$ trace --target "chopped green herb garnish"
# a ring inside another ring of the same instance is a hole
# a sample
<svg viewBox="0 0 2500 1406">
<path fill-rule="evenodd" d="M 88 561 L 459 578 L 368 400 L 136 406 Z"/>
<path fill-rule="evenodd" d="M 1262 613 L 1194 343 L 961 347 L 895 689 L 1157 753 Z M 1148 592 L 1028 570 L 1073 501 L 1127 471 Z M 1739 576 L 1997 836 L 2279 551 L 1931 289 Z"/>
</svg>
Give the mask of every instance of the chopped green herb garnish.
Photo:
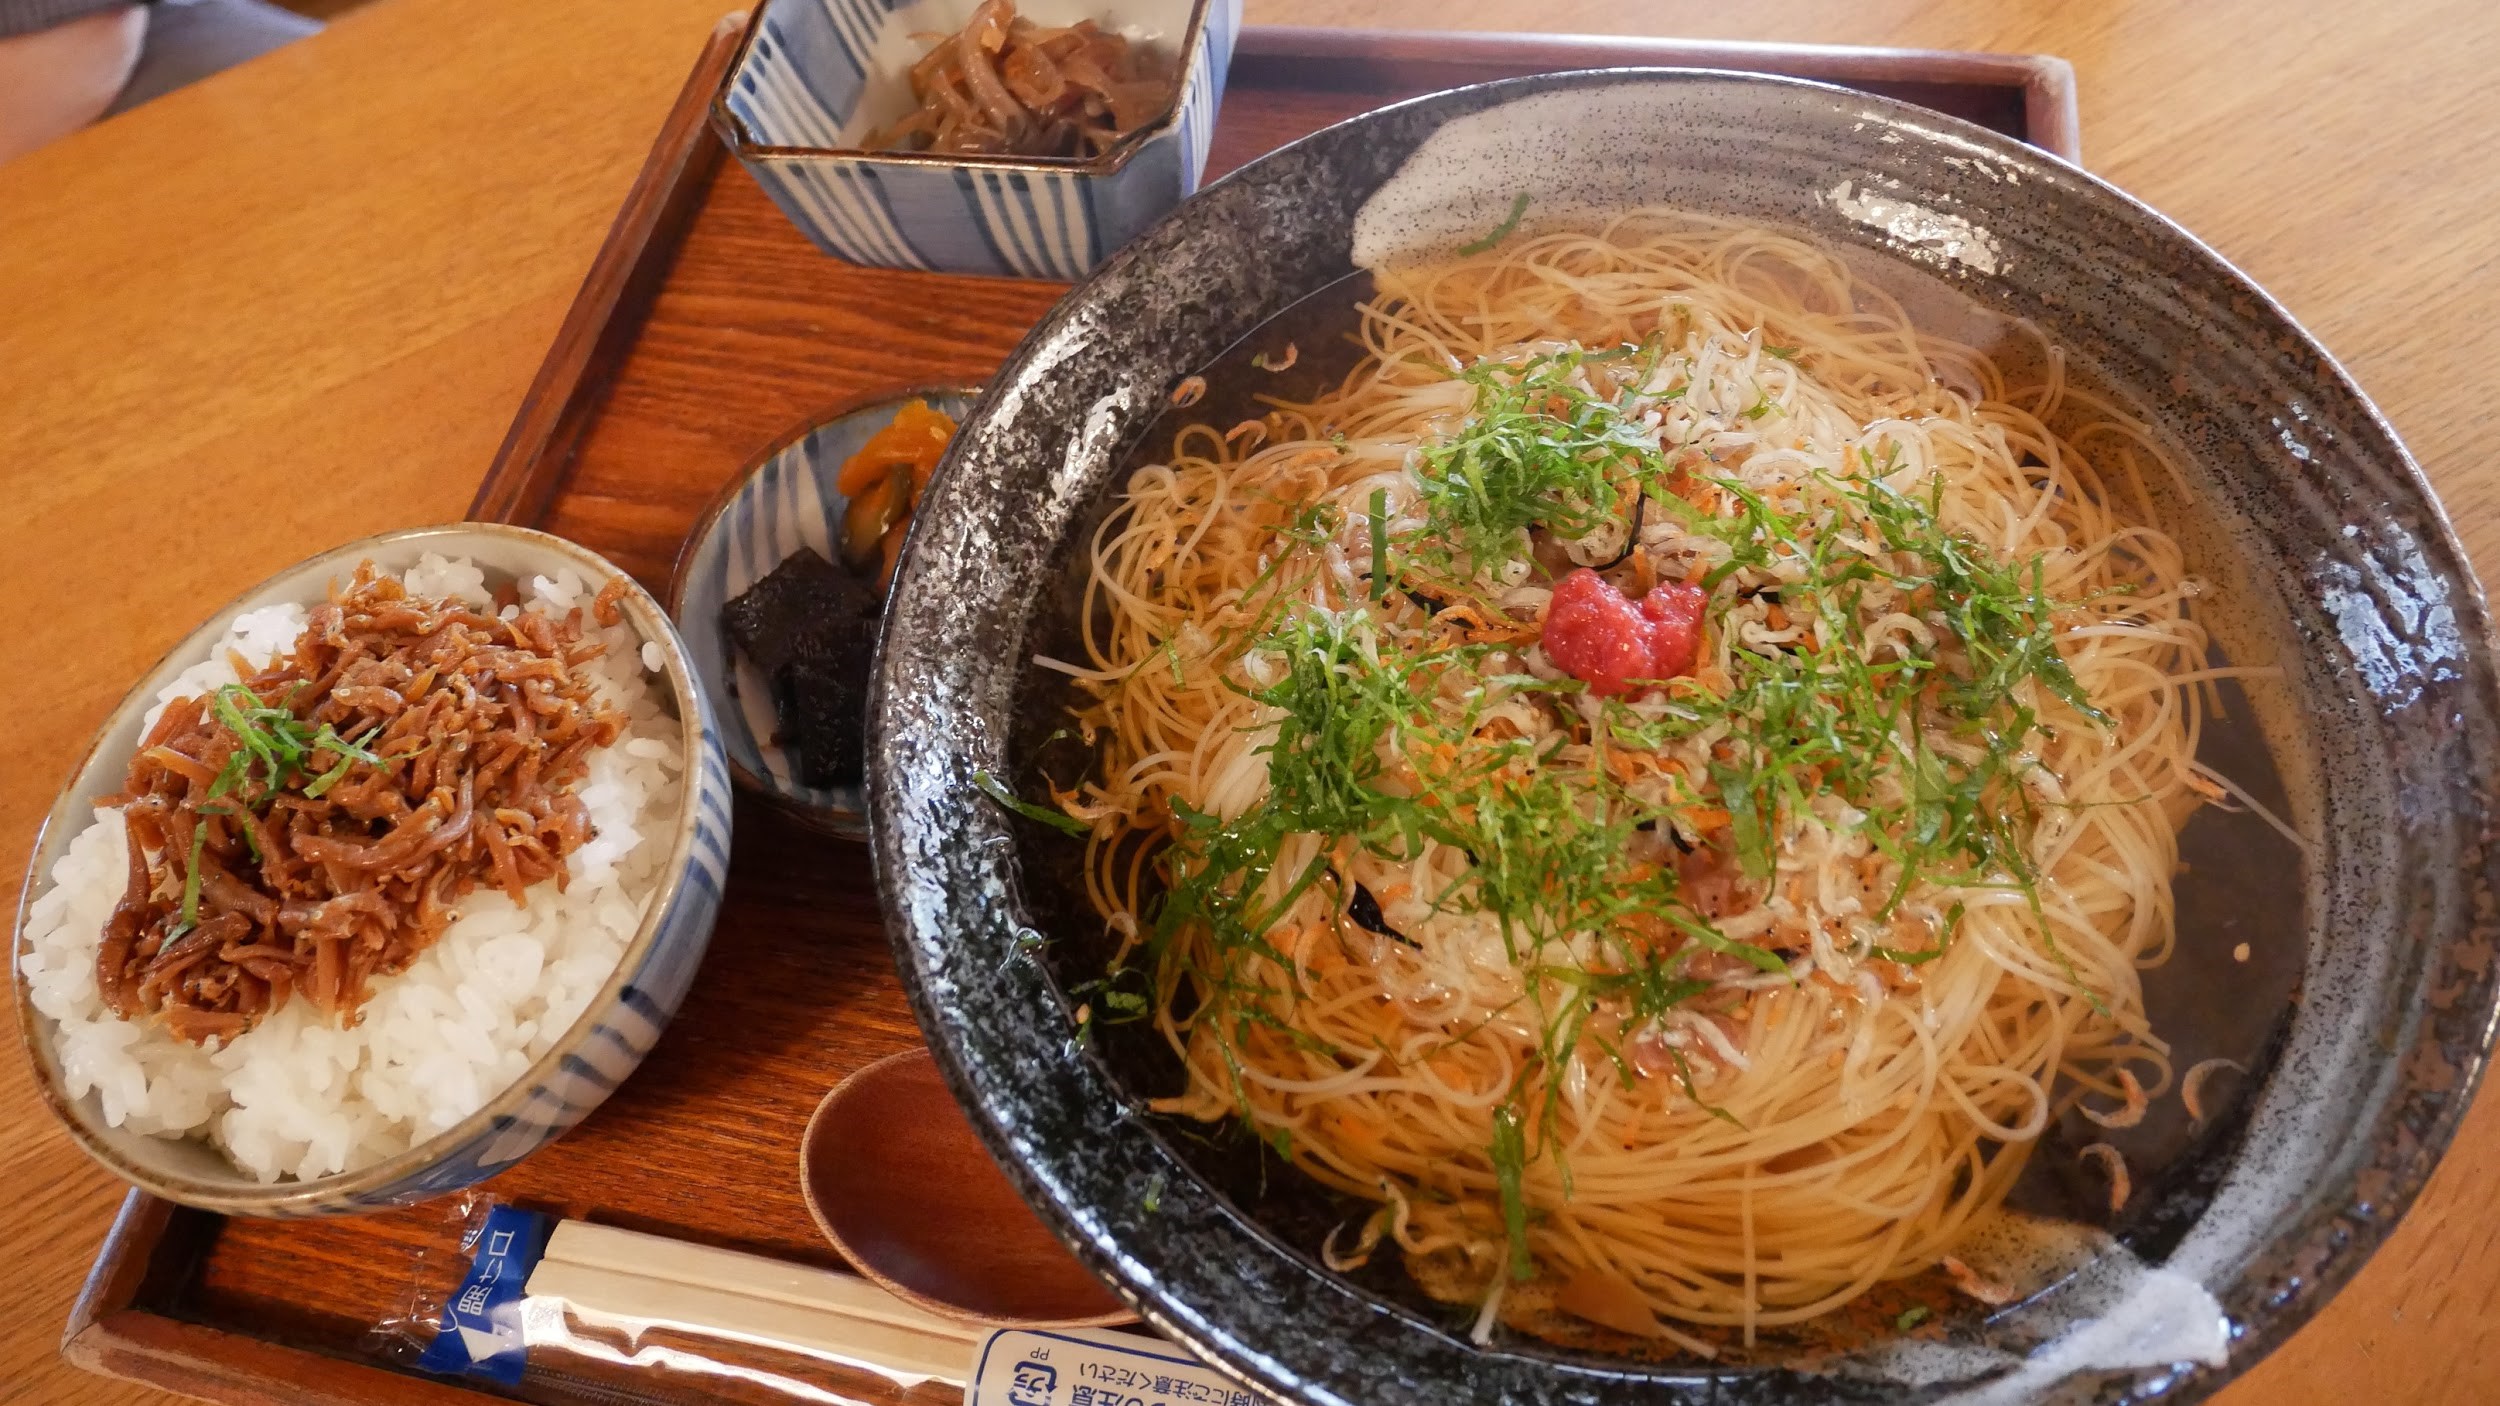
<svg viewBox="0 0 2500 1406">
<path fill-rule="evenodd" d="M 364 746 L 381 730 L 378 723 L 355 740 L 342 739 L 329 723 L 313 725 L 296 716 L 289 705 L 265 703 L 247 684 L 226 683 L 205 698 L 207 716 L 232 735 L 236 742 L 197 809 L 200 815 L 242 816 L 265 809 L 275 795 L 293 788 L 308 798 L 320 798 L 358 765 L 381 765 L 415 753 L 385 758 Z M 204 820 L 195 826 L 176 924 L 168 938 L 188 930 L 196 921 L 207 828 Z M 238 821 L 238 828 L 255 860 L 262 858 L 258 835 L 247 821 Z M 325 755 L 338 759 L 314 775 L 312 770 Z M 287 691 L 289 701 L 301 686 L 300 680 Z"/>
<path fill-rule="evenodd" d="M 1071 835 L 1082 836 L 1090 833 L 1090 825 L 1065 813 L 1023 800 L 986 770 L 975 771 L 972 779 L 974 785 L 998 804 L 1021 816 L 1053 827 Z"/>
<path fill-rule="evenodd" d="M 1270 685 L 1244 690 L 1277 713 L 1265 797 L 1228 822 L 1178 805 L 1179 834 L 1162 859 L 1167 883 L 1148 938 L 1155 962 L 1180 961 L 1209 999 L 1197 1018 L 1242 1037 L 1261 1027 L 1306 1040 L 1267 1007 L 1292 995 L 1245 973 L 1253 957 L 1291 968 L 1269 939 L 1269 929 L 1313 887 L 1337 883 L 1324 855 L 1288 870 L 1284 847 L 1296 835 L 1340 835 L 1383 857 L 1410 858 L 1426 842 L 1463 849 L 1477 861 L 1459 887 L 1429 898 L 1443 908 L 1486 913 L 1498 919 L 1509 952 L 1525 969 L 1546 1068 L 1570 1059 L 1600 1002 L 1625 1002 L 1645 1021 L 1710 988 L 1679 970 L 1689 952 L 1731 952 L 1771 972 L 1786 972 L 1784 959 L 1751 944 L 1729 940 L 1677 905 L 1674 868 L 1626 863 L 1636 829 L 1662 815 L 1601 776 L 1559 768 L 1525 742 L 1493 743 L 1473 738 L 1474 708 L 1450 718 L 1435 706 L 1446 688 L 1477 676 L 1486 646 L 1453 645 L 1409 652 L 1385 644 L 1368 610 L 1290 612 L 1255 647 L 1281 671 Z M 1697 940 L 1685 952 L 1656 957 L 1625 925 L 1665 912 Z M 1384 752 L 1427 764 L 1426 785 L 1410 790 L 1385 777 Z M 1519 1164 L 1550 1149 L 1529 1147 L 1523 1122 L 1489 1153 Z M 1585 965 L 1566 958 L 1554 939 L 1583 931 L 1600 935 Z M 1577 689 L 1522 676 L 1501 681 L 1517 691 Z M 1185 932 L 1204 936 L 1211 952 L 1178 941 Z M 1545 1099 L 1559 1098 L 1559 1081 L 1546 1082 Z M 1538 1127 L 1560 1127 L 1549 1108 Z"/>
<path fill-rule="evenodd" d="M 1371 552 L 1370 595 L 1374 601 L 1382 599 L 1390 588 L 1386 499 L 1386 489 L 1375 488 L 1369 497 L 1368 518 Z"/>
<path fill-rule="evenodd" d="M 344 777 L 352 766 L 358 764 L 379 764 L 382 758 L 364 749 L 362 744 L 380 730 L 378 724 L 353 742 L 342 741 L 328 724 L 323 724 L 314 741 L 314 752 L 335 752 L 341 759 L 312 782 L 302 788 L 307 797 L 318 798 Z M 414 751 L 401 756 L 414 756 Z"/>
<path fill-rule="evenodd" d="M 1534 1276 L 1534 1266 L 1526 1239 L 1527 1213 L 1523 1189 L 1527 1152 L 1519 1112 L 1515 1107 L 1507 1105 L 1494 1111 L 1490 1154 L 1499 1190 L 1501 1209 L 1508 1241 L 1511 1277 L 1524 1281 Z"/>
<path fill-rule="evenodd" d="M 1589 392 L 1579 373 L 1589 354 L 1574 351 L 1535 357 L 1521 364 L 1484 363 L 1460 374 L 1475 388 L 1473 411 L 1457 434 L 1424 448 L 1416 468 L 1427 525 L 1415 544 L 1418 556 L 1460 583 L 1526 555 L 1528 528 L 1540 527 L 1557 538 L 1576 539 L 1621 520 L 1623 507 L 1665 472 L 1655 434 L 1614 402 Z"/>
<path fill-rule="evenodd" d="M 202 883 L 202 866 L 207 830 L 205 822 L 195 822 L 193 829 L 176 928 L 165 941 L 188 931 L 196 922 Z"/>
<path fill-rule="evenodd" d="M 1906 1332 L 1914 1328 L 1931 1316 L 1929 1309 L 1923 1306 L 1914 1306 L 1899 1315 L 1894 1325 L 1898 1331 Z"/>
<path fill-rule="evenodd" d="M 1670 1053 L 1682 1087 L 1688 1098 L 1711 1117 L 1741 1128 L 1746 1126 L 1726 1109 L 1709 1103 L 1702 1097 L 1694 1079 L 1688 1059 L 1681 1050 L 1671 1050 Z"/>
<path fill-rule="evenodd" d="M 244 684 L 232 683 L 220 687 L 209 696 L 210 715 L 234 736 L 239 746 L 236 755 L 247 759 L 244 770 L 236 775 L 230 790 L 243 793 L 252 783 L 251 766 L 258 765 L 258 798 L 296 786 L 315 758 L 325 753 L 339 757 L 341 764 L 379 765 L 384 759 L 361 745 L 378 730 L 378 726 L 353 743 L 341 738 L 328 723 L 313 726 L 296 717 L 290 708 L 266 704 Z M 342 765 L 329 769 L 343 775 Z"/>
<path fill-rule="evenodd" d="M 1289 947 L 1327 932 L 1278 930 L 1307 897 L 1327 899 L 1344 946 L 1409 939 L 1359 917 L 1347 856 L 1434 874 L 1434 847 L 1465 854 L 1462 876 L 1402 901 L 1489 918 L 1522 982 L 1503 1019 L 1531 1036 L 1486 1150 L 1517 1272 L 1527 1272 L 1528 1168 L 1549 1154 L 1566 1197 L 1561 1071 L 1593 1052 L 1632 1082 L 1636 1036 L 1734 1009 L 1720 955 L 1785 978 L 1800 938 L 1732 939 L 1685 889 L 1725 861 L 1760 894 L 1803 825 L 1855 832 L 1874 861 L 1861 935 L 1928 889 L 2021 891 L 2053 955 L 2029 848 L 2038 810 L 2025 774 L 2042 714 L 2062 706 L 2099 721 L 2057 647 L 2059 611 L 2040 559 L 2007 560 L 1946 524 L 1940 479 L 1904 489 L 1899 459 L 1860 450 L 1856 472 L 1766 488 L 1717 474 L 1703 453 L 1661 448 L 1646 412 L 1662 398 L 1658 341 L 1466 368 L 1471 414 L 1412 458 L 1421 526 L 1402 536 L 1392 578 L 1387 491 L 1371 491 L 1369 596 L 1326 609 L 1309 589 L 1348 514 L 1319 504 L 1296 509 L 1235 618 L 1199 662 L 1232 664 L 1201 686 L 1230 688 L 1251 703 L 1266 787 L 1222 816 L 1171 802 L 1170 842 L 1153 855 L 1159 887 L 1142 939 L 1160 991 L 1179 981 L 1196 999 L 1185 1019 L 1213 1036 L 1247 1120 L 1240 1049 L 1254 1036 L 1339 1055 L 1285 1014 L 1305 993 Z M 1534 532 L 1567 543 L 1610 542 L 1641 523 L 1634 506 L 1706 542 L 1697 576 L 1714 622 L 1744 604 L 1755 631 L 1713 630 L 1705 675 L 1646 700 L 1590 699 L 1576 680 L 1535 678 L 1501 645 L 1396 627 L 1406 608 L 1382 606 L 1396 588 L 1448 621 L 1442 602 L 1522 580 Z M 1852 955 L 1921 965 L 1947 952 L 1967 914 L 1953 902 L 1925 947 L 1895 948 L 1835 930 Z M 1683 1048 L 1638 1046 L 1639 1058 L 1713 1118 L 1744 1125 L 1706 1100 Z M 1491 725 L 1531 694 L 1544 730 Z M 1619 767 L 1623 754 L 1682 748 L 1672 768 Z M 1283 1128 L 1257 1127 L 1284 1157 L 1293 1151 Z M 1777 408 L 1759 386 L 1746 419 Z M 1105 1011 L 1129 1010 L 1106 986 Z"/>
<path fill-rule="evenodd" d="M 1485 236 L 1460 246 L 1457 252 L 1464 256 L 1472 256 L 1489 251 L 1515 232 L 1530 202 L 1531 196 L 1525 192 L 1516 193 L 1506 218 Z"/>
<path fill-rule="evenodd" d="M 1900 870 L 1880 915 L 1887 915 L 1921 880 L 1982 887 L 2004 881 L 2026 889 L 2034 882 L 2026 845 L 2035 810 L 2020 780 L 2024 741 L 2038 725 L 2024 689 L 2033 685 L 2098 720 L 2054 644 L 2057 603 L 2047 596 L 2039 562 L 2005 562 L 1939 525 L 1940 482 L 1924 498 L 1903 494 L 1884 481 L 1894 464 L 1869 457 L 1865 479 L 1821 481 L 1841 508 L 1865 519 L 1883 552 L 1873 559 L 1837 548 L 1839 533 L 1778 510 L 1739 482 L 1713 478 L 1734 507 L 1726 516 L 1688 515 L 1688 528 L 1726 541 L 1732 555 L 1719 580 L 1741 567 L 1802 577 L 1780 587 L 1786 614 L 1813 626 L 1803 640 L 1774 650 L 1731 649 L 1732 689 L 1656 724 L 1628 724 L 1640 744 L 1657 747 L 1716 724 L 1725 727 L 1730 743 L 1710 766 L 1713 785 L 1730 816 L 1734 848 L 1746 874 L 1767 877 L 1782 828 L 1819 794 L 1834 794 L 1864 814 L 1859 831 Z M 1869 583 L 1883 580 L 1945 625 L 1962 649 L 1951 667 L 1931 652 L 1871 661 L 1862 639 L 1861 602 Z M 1965 745 L 1939 748 L 1936 733 Z"/>
</svg>

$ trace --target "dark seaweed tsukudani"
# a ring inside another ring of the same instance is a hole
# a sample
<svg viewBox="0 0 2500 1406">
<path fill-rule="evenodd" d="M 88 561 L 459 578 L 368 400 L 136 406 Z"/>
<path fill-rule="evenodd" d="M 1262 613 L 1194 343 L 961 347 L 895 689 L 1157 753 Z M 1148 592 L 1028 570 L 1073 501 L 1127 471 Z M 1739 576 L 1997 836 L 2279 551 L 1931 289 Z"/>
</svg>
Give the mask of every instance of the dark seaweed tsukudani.
<svg viewBox="0 0 2500 1406">
<path fill-rule="evenodd" d="M 722 626 L 729 638 L 770 680 L 780 743 L 794 753 L 799 781 L 810 788 L 858 784 L 863 772 L 864 709 L 882 599 L 870 581 L 834 565 L 804 546 L 747 591 L 723 605 Z"/>
</svg>

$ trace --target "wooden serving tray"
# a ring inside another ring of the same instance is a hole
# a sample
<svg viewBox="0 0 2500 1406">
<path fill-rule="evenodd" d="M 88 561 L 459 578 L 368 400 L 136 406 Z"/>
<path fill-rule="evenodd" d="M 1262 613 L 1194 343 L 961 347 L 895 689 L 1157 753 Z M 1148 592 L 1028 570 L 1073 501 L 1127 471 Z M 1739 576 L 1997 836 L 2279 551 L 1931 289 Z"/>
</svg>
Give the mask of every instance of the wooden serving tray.
<svg viewBox="0 0 2500 1406">
<path fill-rule="evenodd" d="M 1062 291 L 1061 285 L 860 269 L 820 255 L 725 155 L 705 118 L 739 35 L 727 20 L 695 67 L 472 507 L 472 517 L 535 525 L 595 548 L 659 592 L 694 517 L 741 466 L 815 411 L 885 389 L 983 380 Z M 821 1094 L 849 1071 L 920 1040 L 888 956 L 864 848 L 814 836 L 742 798 L 727 892 L 706 964 L 676 1021 L 636 1075 L 575 1131 L 485 1187 L 492 1197 L 574 1217 L 825 1267 L 841 1266 L 804 1211 L 796 1182 L 798 1136 Z M 321 1223 L 228 1220 L 132 1194 L 114 1225 L 69 1322 L 63 1353 L 75 1365 L 220 1402 L 471 1402 L 471 1386 L 399 1370 L 370 1338 L 420 1283 L 440 1298 L 466 1267 L 440 1205 Z M 1670 64 L 1783 73 L 1841 83 L 1948 111 L 2073 159 L 2079 155 L 2072 69 L 2053 57 L 1539 36 L 1252 29 L 1241 36 L 1210 158 L 1210 178 L 1323 125 L 1400 98 L 1483 80 L 1575 68 Z M 681 1400 L 683 1377 L 672 1387 L 528 1385 L 534 1401 Z"/>
</svg>

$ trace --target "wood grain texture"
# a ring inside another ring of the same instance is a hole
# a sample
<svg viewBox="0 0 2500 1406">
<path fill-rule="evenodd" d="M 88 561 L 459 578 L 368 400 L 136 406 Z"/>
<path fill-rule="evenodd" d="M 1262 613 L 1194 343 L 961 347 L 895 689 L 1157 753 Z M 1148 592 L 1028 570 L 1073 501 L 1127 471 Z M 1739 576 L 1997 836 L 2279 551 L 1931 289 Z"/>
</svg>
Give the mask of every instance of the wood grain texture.
<svg viewBox="0 0 2500 1406">
<path fill-rule="evenodd" d="M 681 78 L 726 1 L 411 0 L 350 13 L 319 34 L 0 168 L 0 598 L 11 739 L 0 821 L 12 912 L 21 857 L 88 737 L 132 679 L 217 603 L 325 542 L 459 515 L 618 207 Z M 6 1191 L 9 1273 L 0 1280 L 0 1400 L 45 1403 L 168 1399 L 70 1370 L 55 1358 L 72 1299 L 122 1191 L 43 1121 L 22 1060 L 0 1059 L 0 1191 Z"/>
<path fill-rule="evenodd" d="M 0 783 L 0 855 L 25 854 L 57 784 L 123 685 L 217 601 L 322 544 L 460 512 L 531 379 L 721 0 L 387 0 L 304 42 L 0 170 L 0 513 L 0 662 L 14 763 Z M 2208 240 L 2265 284 L 2344 358 L 2420 456 L 2478 560 L 2500 561 L 2500 475 L 2480 450 L 2499 426 L 2483 369 L 2500 361 L 2500 144 L 2492 144 L 2500 14 L 2482 0 L 2297 8 L 2256 0 L 2044 6 L 1985 0 L 1762 0 L 1744 6 L 1544 0 L 1531 17 L 1540 30 L 2051 52 L 2077 65 L 2091 165 Z M 2500 1110 L 2485 1096 L 2416 1210 L 2365 1272 L 2299 1336 L 2222 1396 L 2228 1404 L 2487 1400 L 2500 1365 L 2500 1209 L 2478 1186 L 2500 1159 Z M 859 1018 L 891 976 L 872 932 L 835 925 L 828 949 L 724 929 L 697 996 L 719 1006 L 662 1045 L 645 1072 L 655 1105 L 722 1120 L 745 1140 L 723 1172 L 755 1188 L 745 1218 L 756 1241 L 804 1234 L 786 1152 L 821 1084 L 711 1108 L 691 1061 L 764 1057 L 837 1036 L 858 1056 L 911 1038 Z M 10 1200 L 11 1273 L 0 1285 L 0 1401 L 100 1403 L 167 1399 L 58 1365 L 58 1330 L 120 1196 L 47 1122 L 14 1061 L 0 1077 L 0 1189 Z M 680 456 L 690 479 L 732 463 L 812 405 L 786 390 L 719 407 L 630 376 L 617 392 L 717 414 L 652 451 Z M 1496 0 L 1251 0 L 1254 23 L 1516 28 L 1521 12 Z M 276 1296 L 293 1272 L 372 1278 L 369 1261 L 315 1227 L 269 1228 L 270 1253 L 240 1253 L 214 1291 L 241 1307 Z M 775 859 L 771 817 L 741 811 L 738 877 L 800 924 L 862 875 Z M 682 1176 L 700 1172 L 657 1120 L 568 1138 L 512 1178 L 645 1164 Z M 666 571 L 668 504 L 582 493 L 578 534 L 632 545 L 620 558 L 648 581 Z M 900 274 L 873 302 L 908 337 L 978 376 L 1005 351 L 1005 340 L 945 341 L 976 309 L 927 308 Z M 768 333 L 842 386 L 844 328 L 797 319 Z M 746 1020 L 752 986 L 797 984 L 815 1018 Z M 693 1195 L 656 1177 L 636 1214 L 657 1229 L 682 1219 Z M 737 279 L 684 291 L 687 316 L 740 305 Z M 1038 313 L 1048 289 L 1002 283 L 987 314 Z M 688 336 L 653 351 L 691 368 L 718 357 Z M 340 1301 L 304 1333 L 335 1332 L 374 1305 Z M 398 1233 L 411 1248 L 434 1230 L 412 1218 Z M 747 185 L 748 216 L 777 220 Z"/>
<path fill-rule="evenodd" d="M 574 535 L 632 568 L 684 543 L 694 516 L 683 511 L 689 490 L 703 503 L 740 468 L 826 408 L 911 385 L 979 381 L 1062 286 L 865 270 L 822 259 L 738 172 L 716 177 L 721 151 L 685 129 L 683 96 L 617 230 L 593 271 L 472 504 L 471 515 L 523 522 Z M 2062 61 L 2044 58 L 1732 44 L 1701 45 L 1256 27 L 1242 35 L 1209 159 L 1210 178 L 1327 124 L 1401 98 L 1460 85 L 1574 67 L 1666 62 L 1795 73 L 1923 103 L 2016 135 L 2035 111 L 2060 154 L 2074 154 L 2073 83 Z M 686 439 L 735 429 L 738 458 L 706 457 Z M 703 210 L 683 241 L 664 230 L 679 223 L 662 212 L 683 205 Z M 645 190 L 655 173 L 685 172 L 674 191 Z"/>
<path fill-rule="evenodd" d="M 532 524 L 543 519 L 598 406 L 582 389 L 610 381 L 631 347 L 726 151 L 708 130 L 708 109 L 738 51 L 738 39 L 747 27 L 744 13 L 724 17 L 711 33 L 684 84 L 516 416 L 468 508 L 469 519 Z"/>
</svg>

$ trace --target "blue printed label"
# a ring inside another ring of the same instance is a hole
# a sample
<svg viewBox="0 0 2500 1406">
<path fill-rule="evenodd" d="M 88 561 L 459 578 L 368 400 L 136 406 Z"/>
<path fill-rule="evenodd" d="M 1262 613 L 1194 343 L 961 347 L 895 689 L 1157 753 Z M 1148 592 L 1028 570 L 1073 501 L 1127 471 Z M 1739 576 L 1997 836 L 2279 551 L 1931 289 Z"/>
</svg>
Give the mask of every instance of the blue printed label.
<svg viewBox="0 0 2500 1406">
<path fill-rule="evenodd" d="M 479 1375 L 510 1387 L 519 1385 L 526 1356 L 520 1309 L 527 1279 L 542 1253 L 554 1224 L 553 1217 L 499 1205 L 490 1212 L 478 1236 L 472 1268 L 443 1310 L 437 1335 L 418 1360 L 420 1369 L 444 1375 Z"/>
<path fill-rule="evenodd" d="M 1084 1330 L 1052 1331 L 1004 1330 L 993 1333 L 982 1345 L 965 1398 L 966 1406 L 1252 1406 L 1261 1400 L 1168 1343 L 1132 1335 Z"/>
</svg>

